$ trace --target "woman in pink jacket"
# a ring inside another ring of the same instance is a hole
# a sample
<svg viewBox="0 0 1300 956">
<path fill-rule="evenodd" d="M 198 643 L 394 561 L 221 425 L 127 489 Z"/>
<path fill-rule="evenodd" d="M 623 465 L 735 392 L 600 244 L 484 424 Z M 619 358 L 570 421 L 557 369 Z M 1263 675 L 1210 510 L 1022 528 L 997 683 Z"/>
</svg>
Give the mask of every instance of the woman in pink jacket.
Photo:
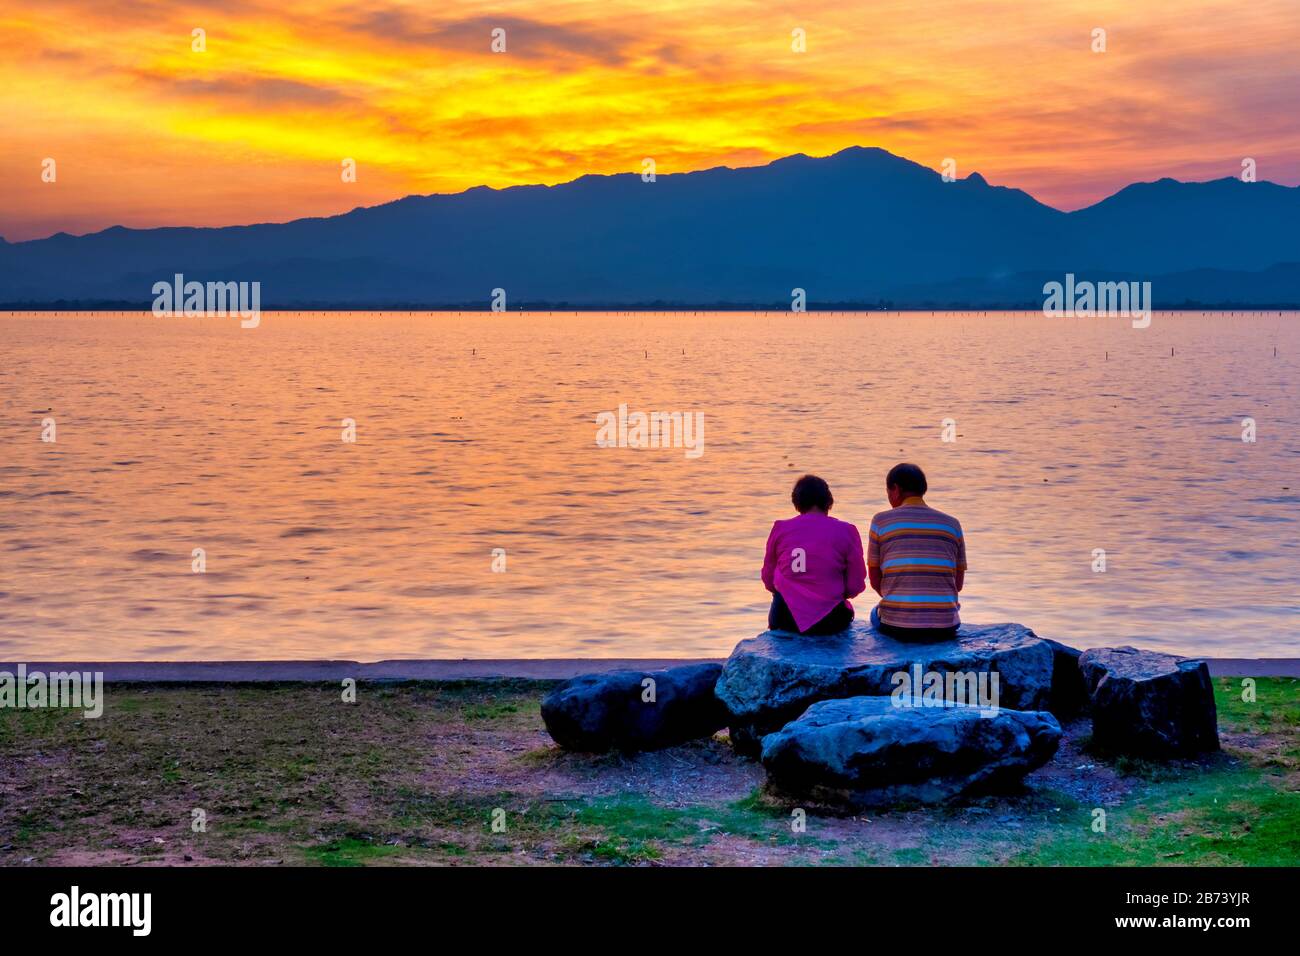
<svg viewBox="0 0 1300 956">
<path fill-rule="evenodd" d="M 834 499 L 826 482 L 818 476 L 805 475 L 796 482 L 790 496 L 798 516 L 774 522 L 767 543 L 761 581 L 773 594 L 768 628 L 812 635 L 836 633 L 847 628 L 855 616 L 850 600 L 866 589 L 866 571 L 862 541 L 856 526 L 829 516 Z"/>
</svg>

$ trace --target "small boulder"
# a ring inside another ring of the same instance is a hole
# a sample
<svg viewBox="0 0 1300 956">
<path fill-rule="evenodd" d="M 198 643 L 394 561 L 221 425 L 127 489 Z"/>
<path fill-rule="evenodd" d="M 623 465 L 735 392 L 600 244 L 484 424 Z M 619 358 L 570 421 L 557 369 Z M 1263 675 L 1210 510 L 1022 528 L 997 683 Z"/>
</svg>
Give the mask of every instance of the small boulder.
<svg viewBox="0 0 1300 956">
<path fill-rule="evenodd" d="M 983 712 L 977 707 L 947 703 L 931 707 L 897 706 L 891 698 L 872 696 L 822 701 L 809 707 L 803 716 L 763 739 L 761 759 L 776 790 L 810 798 L 815 802 L 854 807 L 888 806 L 901 802 L 935 803 L 1013 786 L 1027 774 L 1052 759 L 1061 739 L 1061 726 L 1050 713 L 1007 710 Z"/>
<path fill-rule="evenodd" d="M 1020 624 L 962 625 L 955 640 L 930 644 L 903 643 L 873 630 L 867 622 L 859 620 L 843 633 L 825 636 L 809 636 L 771 630 L 739 643 L 724 666 L 716 692 L 730 712 L 731 739 L 739 752 L 756 756 L 763 736 L 781 728 L 817 701 L 866 695 L 889 695 L 895 690 L 895 675 L 920 667 L 923 673 L 959 674 L 998 673 L 999 707 L 1017 710 L 1055 710 L 1054 686 L 1069 687 L 1071 672 L 1078 670 L 1066 647 L 1041 638 Z"/>
<path fill-rule="evenodd" d="M 613 749 L 629 752 L 660 749 L 700 737 L 709 737 L 727 725 L 727 711 L 713 693 L 722 665 L 710 663 L 678 667 L 654 672 L 624 670 L 579 676 L 562 684 L 545 697 L 540 708 L 548 732 L 562 748 L 587 752 L 602 752 Z"/>
<path fill-rule="evenodd" d="M 1203 661 L 1128 647 L 1090 649 L 1082 654 L 1079 665 L 1089 691 L 1094 743 L 1102 751 L 1157 758 L 1190 755 L 1218 750 L 1217 711 L 1207 664 Z"/>
</svg>

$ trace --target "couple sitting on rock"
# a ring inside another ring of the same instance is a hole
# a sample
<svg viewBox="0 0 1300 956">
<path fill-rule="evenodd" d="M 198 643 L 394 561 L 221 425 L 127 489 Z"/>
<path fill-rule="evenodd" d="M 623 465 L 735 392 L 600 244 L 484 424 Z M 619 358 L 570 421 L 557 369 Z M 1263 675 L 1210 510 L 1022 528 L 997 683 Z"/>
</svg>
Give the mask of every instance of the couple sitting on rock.
<svg viewBox="0 0 1300 956">
<path fill-rule="evenodd" d="M 868 578 L 881 599 L 871 613 L 871 625 L 882 633 L 900 640 L 927 642 L 955 639 L 959 621 L 959 599 L 967 566 L 964 541 L 959 521 L 926 505 L 927 478 L 917 465 L 902 463 L 889 470 L 885 486 L 891 509 L 879 513 L 872 519 L 866 558 L 857 526 L 828 516 L 834 500 L 825 480 L 808 474 L 796 481 L 791 497 L 798 516 L 774 522 L 767 543 L 761 581 L 773 594 L 768 628 L 814 635 L 837 633 L 847 628 L 855 617 L 850 599 L 865 591 Z"/>
</svg>

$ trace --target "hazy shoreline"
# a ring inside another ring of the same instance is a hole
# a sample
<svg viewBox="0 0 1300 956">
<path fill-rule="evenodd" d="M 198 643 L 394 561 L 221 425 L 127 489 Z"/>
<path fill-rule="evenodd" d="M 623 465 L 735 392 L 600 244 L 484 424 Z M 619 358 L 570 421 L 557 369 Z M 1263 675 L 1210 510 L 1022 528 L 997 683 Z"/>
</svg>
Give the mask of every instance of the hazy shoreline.
<svg viewBox="0 0 1300 956">
<path fill-rule="evenodd" d="M 599 313 L 770 313 L 793 314 L 787 300 L 768 302 L 734 303 L 700 303 L 654 302 L 579 304 L 564 302 L 531 302 L 512 307 L 504 312 L 494 312 L 481 301 L 452 303 L 418 303 L 404 302 L 382 303 L 278 303 L 271 301 L 260 310 L 267 313 L 336 312 L 412 313 L 482 313 L 489 316 L 548 312 Z M 806 313 L 947 312 L 1017 313 L 1044 311 L 1042 296 L 1033 300 L 991 303 L 965 301 L 908 303 L 884 302 L 846 302 L 808 303 Z M 0 302 L 0 312 L 151 313 L 153 299 L 145 301 L 124 301 L 60 300 L 52 302 Z M 1255 313 L 1300 311 L 1300 301 L 1271 303 L 1243 302 L 1200 302 L 1191 300 L 1153 310 L 1163 314 L 1191 312 L 1234 312 Z"/>
</svg>

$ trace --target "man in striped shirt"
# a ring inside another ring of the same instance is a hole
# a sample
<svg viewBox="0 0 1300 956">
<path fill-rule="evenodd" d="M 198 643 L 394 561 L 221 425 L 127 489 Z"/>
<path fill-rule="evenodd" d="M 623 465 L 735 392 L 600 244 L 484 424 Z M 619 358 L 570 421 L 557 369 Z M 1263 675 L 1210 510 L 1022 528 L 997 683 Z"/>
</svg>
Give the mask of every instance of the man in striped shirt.
<svg viewBox="0 0 1300 956">
<path fill-rule="evenodd" d="M 959 521 L 927 505 L 923 498 L 928 486 L 923 471 L 915 464 L 902 463 L 890 470 L 885 483 L 891 509 L 875 515 L 871 522 L 867 561 L 870 585 L 882 598 L 870 616 L 873 625 L 884 634 L 901 640 L 937 641 L 954 639 L 960 622 L 958 593 L 962 590 L 967 565 L 964 539 Z"/>
</svg>

